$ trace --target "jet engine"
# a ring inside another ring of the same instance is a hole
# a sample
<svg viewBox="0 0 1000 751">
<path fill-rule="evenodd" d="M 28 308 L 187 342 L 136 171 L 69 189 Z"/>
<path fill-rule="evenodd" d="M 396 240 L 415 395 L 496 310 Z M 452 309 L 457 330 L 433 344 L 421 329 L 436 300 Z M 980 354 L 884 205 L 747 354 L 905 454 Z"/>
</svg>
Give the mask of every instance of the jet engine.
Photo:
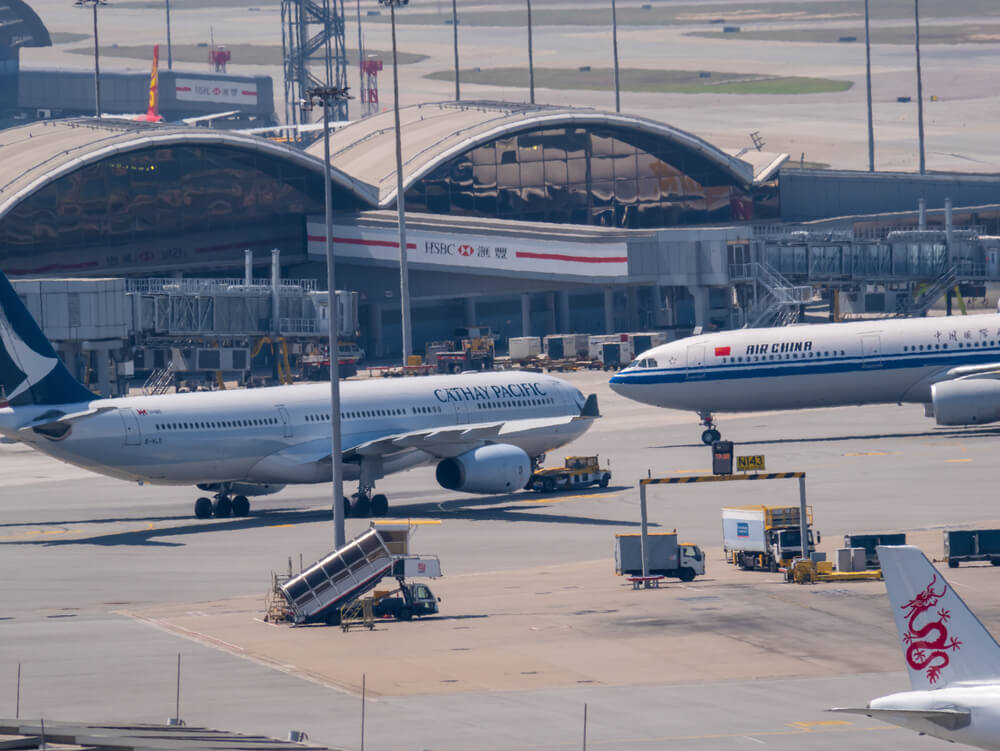
<svg viewBox="0 0 1000 751">
<path fill-rule="evenodd" d="M 992 379 L 963 379 L 940 382 L 931 387 L 934 415 L 938 425 L 963 425 L 982 424 L 1000 421 L 1000 381 Z"/>
<path fill-rule="evenodd" d="M 517 446 L 506 444 L 484 446 L 441 461 L 436 467 L 436 478 L 439 484 L 446 489 L 485 494 L 510 492 L 522 489 L 526 486 L 531 475 L 531 461 L 527 453 Z"/>
</svg>

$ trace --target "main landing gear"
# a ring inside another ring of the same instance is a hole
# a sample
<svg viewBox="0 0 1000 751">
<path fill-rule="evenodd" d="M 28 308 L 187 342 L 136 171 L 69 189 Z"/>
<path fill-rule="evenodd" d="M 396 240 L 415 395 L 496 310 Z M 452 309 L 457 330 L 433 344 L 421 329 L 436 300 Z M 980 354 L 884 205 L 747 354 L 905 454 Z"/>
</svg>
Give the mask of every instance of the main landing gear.
<svg viewBox="0 0 1000 751">
<path fill-rule="evenodd" d="M 352 495 L 349 502 L 345 497 L 345 506 L 346 516 L 355 518 L 376 517 L 383 517 L 387 515 L 389 507 L 388 498 L 383 494 L 372 494 L 374 488 L 361 486 L 358 493 Z"/>
<path fill-rule="evenodd" d="M 227 518 L 231 516 L 244 517 L 249 515 L 250 509 L 250 503 L 247 497 L 243 495 L 232 496 L 227 488 L 216 493 L 213 498 L 201 497 L 196 500 L 195 507 L 195 516 L 200 519 L 207 519 L 213 516 L 217 518 Z"/>
<path fill-rule="evenodd" d="M 700 420 L 700 424 L 706 428 L 701 435 L 702 442 L 706 445 L 710 445 L 717 441 L 721 440 L 721 434 L 717 427 L 711 412 L 699 412 L 698 415 Z"/>
</svg>

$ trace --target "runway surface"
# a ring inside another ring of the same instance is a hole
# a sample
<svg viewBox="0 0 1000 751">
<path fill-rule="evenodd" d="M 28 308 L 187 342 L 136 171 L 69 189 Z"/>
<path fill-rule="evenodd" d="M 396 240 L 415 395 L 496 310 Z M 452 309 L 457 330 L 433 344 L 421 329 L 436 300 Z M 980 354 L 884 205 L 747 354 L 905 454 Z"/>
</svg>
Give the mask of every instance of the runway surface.
<svg viewBox="0 0 1000 751">
<path fill-rule="evenodd" d="M 579 749 L 587 704 L 587 747 L 730 749 L 765 744 L 777 748 L 932 748 L 940 743 L 862 717 L 829 715 L 824 708 L 857 704 L 908 685 L 881 583 L 792 586 L 770 574 L 735 571 L 721 560 L 721 506 L 755 503 L 797 503 L 796 482 L 714 484 L 650 489 L 650 521 L 708 550 L 706 577 L 637 593 L 613 575 L 613 534 L 638 529 L 638 480 L 641 476 L 706 473 L 711 462 L 694 415 L 637 406 L 609 392 L 603 372 L 566 375 L 584 391 L 598 393 L 604 417 L 565 453 L 599 453 L 615 474 L 610 488 L 547 497 L 525 492 L 485 499 L 437 489 L 429 467 L 380 481 L 392 504 L 391 515 L 423 522 L 413 538 L 416 552 L 441 555 L 445 577 L 431 584 L 442 600 L 440 617 L 412 623 L 380 622 L 375 632 L 281 628 L 260 622 L 271 572 L 314 560 L 331 548 L 328 486 L 293 488 L 255 501 L 251 518 L 197 521 L 191 514 L 195 489 L 134 486 L 54 462 L 18 445 L 0 445 L 0 715 L 14 716 L 16 665 L 22 665 L 21 717 L 162 721 L 174 714 L 176 655 L 182 654 L 181 715 L 188 723 L 284 737 L 289 729 L 305 730 L 317 744 L 359 749 L 362 674 L 367 688 L 365 748 L 464 749 Z M 1000 428 L 936 429 L 918 407 L 879 406 L 721 417 L 720 428 L 742 453 L 764 453 L 771 471 L 804 471 L 823 550 L 833 552 L 847 532 L 904 531 L 932 557 L 940 556 L 943 526 L 1000 524 L 994 501 L 995 447 Z M 1000 568 L 972 564 L 945 573 L 994 634 L 1000 632 Z M 349 520 L 349 536 L 367 527 L 367 520 Z"/>
</svg>

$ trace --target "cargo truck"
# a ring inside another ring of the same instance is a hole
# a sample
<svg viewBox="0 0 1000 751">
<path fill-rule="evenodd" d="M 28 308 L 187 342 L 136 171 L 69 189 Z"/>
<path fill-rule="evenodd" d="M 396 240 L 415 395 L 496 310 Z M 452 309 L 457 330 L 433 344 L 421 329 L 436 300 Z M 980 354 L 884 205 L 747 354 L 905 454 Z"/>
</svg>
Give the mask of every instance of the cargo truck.
<svg viewBox="0 0 1000 751">
<path fill-rule="evenodd" d="M 705 575 L 705 557 L 698 545 L 691 543 L 677 543 L 677 533 L 656 533 L 647 535 L 648 557 L 648 572 L 650 576 L 676 577 L 685 582 L 691 581 L 698 575 Z M 641 576 L 643 572 L 641 549 L 641 534 L 616 534 L 615 561 L 617 575 Z"/>
<path fill-rule="evenodd" d="M 803 557 L 800 529 L 800 512 L 798 506 L 761 506 L 728 507 L 722 509 L 724 548 L 727 561 L 746 570 L 765 570 L 774 572 L 787 565 L 795 558 L 809 557 L 814 550 L 811 507 L 807 507 L 808 540 L 806 553 Z M 817 531 L 815 537 L 817 542 L 821 539 Z"/>
<path fill-rule="evenodd" d="M 994 566 L 1000 566 L 1000 530 L 944 530 L 944 553 L 950 568 L 957 568 L 961 562 L 978 561 L 988 561 Z"/>
</svg>

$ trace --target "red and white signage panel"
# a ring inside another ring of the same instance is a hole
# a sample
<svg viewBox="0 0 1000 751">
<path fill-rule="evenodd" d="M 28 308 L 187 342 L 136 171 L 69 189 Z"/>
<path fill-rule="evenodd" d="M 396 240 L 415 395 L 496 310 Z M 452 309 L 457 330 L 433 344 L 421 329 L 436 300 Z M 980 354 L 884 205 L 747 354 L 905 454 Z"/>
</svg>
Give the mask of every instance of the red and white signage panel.
<svg viewBox="0 0 1000 751">
<path fill-rule="evenodd" d="M 232 104 L 239 104 L 256 105 L 258 101 L 258 96 L 256 83 L 223 79 L 215 80 L 177 78 L 175 83 L 176 91 L 176 99 L 180 101 L 193 101 Z"/>
<path fill-rule="evenodd" d="M 407 230 L 408 262 L 446 267 L 453 271 L 487 270 L 514 273 L 533 273 L 591 277 L 624 277 L 628 275 L 628 256 L 626 242 L 581 243 L 496 236 L 436 233 L 418 230 Z M 398 261 L 398 232 L 394 230 L 334 226 L 334 251 L 337 257 L 389 261 Z M 318 258 L 325 257 L 325 236 L 323 222 L 308 221 L 308 255 Z"/>
</svg>

